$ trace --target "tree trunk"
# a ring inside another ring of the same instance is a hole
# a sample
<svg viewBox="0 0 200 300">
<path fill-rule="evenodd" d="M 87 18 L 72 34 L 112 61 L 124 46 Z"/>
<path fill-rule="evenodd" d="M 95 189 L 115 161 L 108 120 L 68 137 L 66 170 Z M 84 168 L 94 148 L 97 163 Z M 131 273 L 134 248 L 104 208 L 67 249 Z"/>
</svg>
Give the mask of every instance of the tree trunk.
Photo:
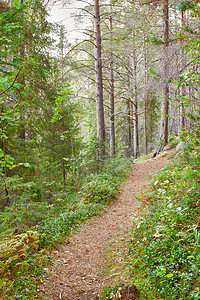
<svg viewBox="0 0 200 300">
<path fill-rule="evenodd" d="M 115 155 L 115 128 L 114 109 L 114 83 L 113 64 L 113 53 L 111 52 L 110 54 L 109 71 L 110 75 L 109 82 L 109 97 L 110 115 L 110 155 L 111 156 Z M 110 38 L 111 50 L 112 52 L 112 17 L 111 15 L 109 19 L 110 23 Z"/>
<path fill-rule="evenodd" d="M 137 85 L 137 63 L 135 55 L 134 56 L 132 59 L 133 63 L 133 87 L 134 91 L 133 96 L 134 94 L 133 103 L 133 131 L 134 149 L 134 156 L 135 158 L 139 157 L 139 145 L 138 128 L 138 102 Z"/>
<path fill-rule="evenodd" d="M 144 36 L 144 65 L 145 69 L 144 80 L 144 150 L 146 156 L 147 154 L 147 51 L 146 47 L 145 38 Z"/>
<path fill-rule="evenodd" d="M 7 171 L 7 167 L 6 164 L 3 168 L 3 172 L 0 173 L 3 178 L 5 194 L 5 200 L 7 201 L 4 201 L 4 196 L 2 197 L 3 201 L 1 199 L 0 203 L 0 207 L 1 207 L 3 211 L 5 207 L 8 206 L 9 206 L 10 202 L 9 194 L 6 182 L 7 176 L 8 178 Z M 4 157 L 4 161 L 5 160 L 6 152 L 6 141 L 4 135 L 2 135 L 2 144 L 1 144 Z M 4 128 L 3 119 L 1 122 L 1 129 L 4 134 Z M 2 115 L 3 111 L 3 105 L 4 104 L 0 105 L 0 115 Z"/>
<path fill-rule="evenodd" d="M 22 124 L 21 125 L 20 131 L 19 133 L 19 137 L 22 141 L 25 140 L 25 136 L 26 134 L 25 130 L 24 117 L 24 110 L 23 106 L 20 106 L 20 119 Z M 23 94 L 25 85 L 24 75 L 22 74 L 23 75 L 19 76 L 19 82 L 21 86 L 19 90 L 19 97 L 20 99 L 20 94 Z M 20 46 L 19 53 L 21 60 L 24 60 L 25 52 L 25 48 L 23 44 L 21 45 Z M 20 0 L 20 1 L 21 6 L 24 2 L 24 0 Z"/>
<path fill-rule="evenodd" d="M 182 102 L 180 103 L 179 112 L 179 134 L 181 134 L 185 127 L 185 110 L 184 103 Z M 185 55 L 183 46 L 183 42 L 182 44 L 181 53 L 181 68 L 183 72 L 185 65 Z M 184 15 L 184 11 L 181 11 L 181 31 L 183 35 L 184 22 L 185 24 Z M 181 88 L 181 95 L 183 98 L 184 101 L 184 96 L 186 95 L 184 83 L 182 83 Z"/>
<path fill-rule="evenodd" d="M 126 141 L 126 157 L 127 157 L 131 158 L 132 154 L 132 142 L 133 144 L 132 137 L 132 122 L 131 111 L 132 111 L 131 107 L 132 103 L 128 100 L 127 101 L 127 121 L 128 131 Z"/>
<path fill-rule="evenodd" d="M 164 147 L 168 142 L 168 123 L 169 103 L 169 86 L 167 81 L 168 77 L 168 66 L 169 62 L 168 55 L 168 45 L 169 29 L 169 25 L 168 4 L 168 0 L 163 0 L 163 39 L 164 45 L 163 43 L 162 60 L 162 92 L 161 111 L 161 115 L 160 136 L 160 144 L 157 150 L 157 154 L 161 151 L 163 151 Z"/>
<path fill-rule="evenodd" d="M 130 91 L 131 91 L 130 82 L 130 77 L 128 73 L 127 78 L 127 85 L 128 83 L 127 96 L 126 106 L 127 122 L 126 139 L 126 149 L 125 153 L 126 157 L 131 158 L 133 154 L 132 148 L 133 146 L 132 130 L 133 124 L 132 119 L 133 121 L 132 110 L 132 105 Z"/>
<path fill-rule="evenodd" d="M 62 161 L 62 166 L 63 180 L 63 185 L 65 191 L 66 189 L 66 176 L 65 163 L 64 158 Z"/>
<path fill-rule="evenodd" d="M 99 4 L 99 0 L 94 0 L 94 26 L 95 48 L 95 64 L 96 86 L 96 107 L 97 135 L 98 151 L 98 155 L 102 156 L 105 155 L 105 129 L 104 116 L 103 95 L 103 88 L 102 73 L 101 52 L 101 42 L 100 23 Z"/>
</svg>

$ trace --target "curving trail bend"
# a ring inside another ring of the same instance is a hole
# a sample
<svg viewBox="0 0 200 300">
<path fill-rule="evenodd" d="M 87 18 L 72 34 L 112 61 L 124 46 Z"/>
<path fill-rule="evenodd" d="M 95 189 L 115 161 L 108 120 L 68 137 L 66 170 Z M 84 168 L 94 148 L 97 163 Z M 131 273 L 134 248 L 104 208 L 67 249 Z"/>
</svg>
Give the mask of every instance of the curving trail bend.
<svg viewBox="0 0 200 300">
<path fill-rule="evenodd" d="M 105 209 L 103 213 L 94 217 L 86 223 L 82 225 L 78 232 L 70 238 L 68 243 L 62 245 L 58 251 L 54 251 L 53 255 L 53 259 L 50 264 L 47 276 L 43 281 L 40 287 L 41 292 L 45 292 L 41 299 L 46 300 L 91 300 L 100 299 L 101 291 L 107 286 L 115 284 L 118 282 L 125 282 L 129 275 L 126 271 L 126 267 L 124 263 L 125 252 L 127 252 L 125 238 L 128 233 L 132 222 L 131 216 L 137 213 L 142 203 L 136 199 L 142 189 L 148 185 L 151 177 L 158 173 L 158 170 L 168 161 L 171 151 L 169 152 L 159 155 L 155 158 L 133 164 L 128 178 L 121 188 L 117 200 Z"/>
</svg>

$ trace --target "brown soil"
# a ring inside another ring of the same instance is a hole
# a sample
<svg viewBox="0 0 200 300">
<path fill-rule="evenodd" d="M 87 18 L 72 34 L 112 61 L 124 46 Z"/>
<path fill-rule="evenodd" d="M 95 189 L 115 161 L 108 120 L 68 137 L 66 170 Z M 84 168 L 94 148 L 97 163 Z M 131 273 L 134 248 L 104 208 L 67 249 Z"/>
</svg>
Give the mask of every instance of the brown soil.
<svg viewBox="0 0 200 300">
<path fill-rule="evenodd" d="M 131 217 L 135 214 L 139 214 L 139 209 L 142 205 L 142 202 L 136 199 L 142 189 L 147 186 L 152 176 L 158 173 L 158 170 L 167 162 L 170 152 L 166 155 L 159 155 L 155 158 L 133 164 L 129 177 L 120 190 L 117 200 L 105 209 L 103 213 L 94 217 L 81 227 L 79 231 L 69 239 L 69 241 L 58 250 L 53 252 L 53 259 L 50 264 L 48 274 L 44 279 L 40 288 L 46 295 L 41 297 L 44 300 L 85 300 L 100 299 L 101 292 L 105 287 L 112 286 L 120 282 L 125 283 L 129 277 L 128 270 L 125 263 L 126 257 L 126 253 L 128 250 L 127 237 L 132 221 Z M 123 299 L 138 299 L 136 298 L 128 298 L 127 293 Z M 133 291 L 134 286 L 130 287 Z"/>
</svg>

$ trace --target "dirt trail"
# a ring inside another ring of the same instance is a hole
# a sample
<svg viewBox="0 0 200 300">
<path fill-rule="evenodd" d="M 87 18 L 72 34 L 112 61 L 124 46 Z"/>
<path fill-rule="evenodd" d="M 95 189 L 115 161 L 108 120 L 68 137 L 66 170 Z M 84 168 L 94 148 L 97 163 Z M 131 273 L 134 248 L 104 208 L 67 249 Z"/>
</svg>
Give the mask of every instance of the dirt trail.
<svg viewBox="0 0 200 300">
<path fill-rule="evenodd" d="M 43 280 L 43 286 L 40 288 L 48 294 L 41 299 L 46 300 L 87 300 L 98 299 L 102 289 L 110 283 L 114 283 L 113 278 L 123 281 L 126 278 L 120 278 L 120 274 L 125 267 L 123 263 L 124 258 L 121 252 L 120 242 L 128 232 L 131 224 L 131 216 L 136 213 L 142 204 L 136 199 L 142 188 L 148 184 L 150 175 L 152 176 L 158 173 L 158 170 L 164 165 L 168 158 L 168 155 L 159 155 L 158 157 L 133 164 L 129 177 L 119 192 L 118 199 L 112 204 L 100 215 L 93 217 L 88 223 L 84 224 L 76 234 L 72 236 L 67 244 L 62 246 L 58 251 L 54 251 L 54 257 L 49 268 L 49 272 L 48 277 Z M 107 258 L 110 252 L 112 258 Z"/>
</svg>

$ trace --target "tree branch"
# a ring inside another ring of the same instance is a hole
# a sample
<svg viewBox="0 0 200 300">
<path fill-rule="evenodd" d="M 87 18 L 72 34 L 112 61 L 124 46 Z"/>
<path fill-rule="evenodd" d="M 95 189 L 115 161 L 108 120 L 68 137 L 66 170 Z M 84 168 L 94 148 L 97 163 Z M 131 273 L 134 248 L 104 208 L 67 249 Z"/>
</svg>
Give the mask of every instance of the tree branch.
<svg viewBox="0 0 200 300">
<path fill-rule="evenodd" d="M 1 91 L 0 96 L 5 93 L 11 88 L 15 85 L 14 84 L 16 81 L 19 75 L 21 70 L 19 70 L 17 74 L 14 79 L 14 80 L 10 86 L 2 92 Z"/>
</svg>

